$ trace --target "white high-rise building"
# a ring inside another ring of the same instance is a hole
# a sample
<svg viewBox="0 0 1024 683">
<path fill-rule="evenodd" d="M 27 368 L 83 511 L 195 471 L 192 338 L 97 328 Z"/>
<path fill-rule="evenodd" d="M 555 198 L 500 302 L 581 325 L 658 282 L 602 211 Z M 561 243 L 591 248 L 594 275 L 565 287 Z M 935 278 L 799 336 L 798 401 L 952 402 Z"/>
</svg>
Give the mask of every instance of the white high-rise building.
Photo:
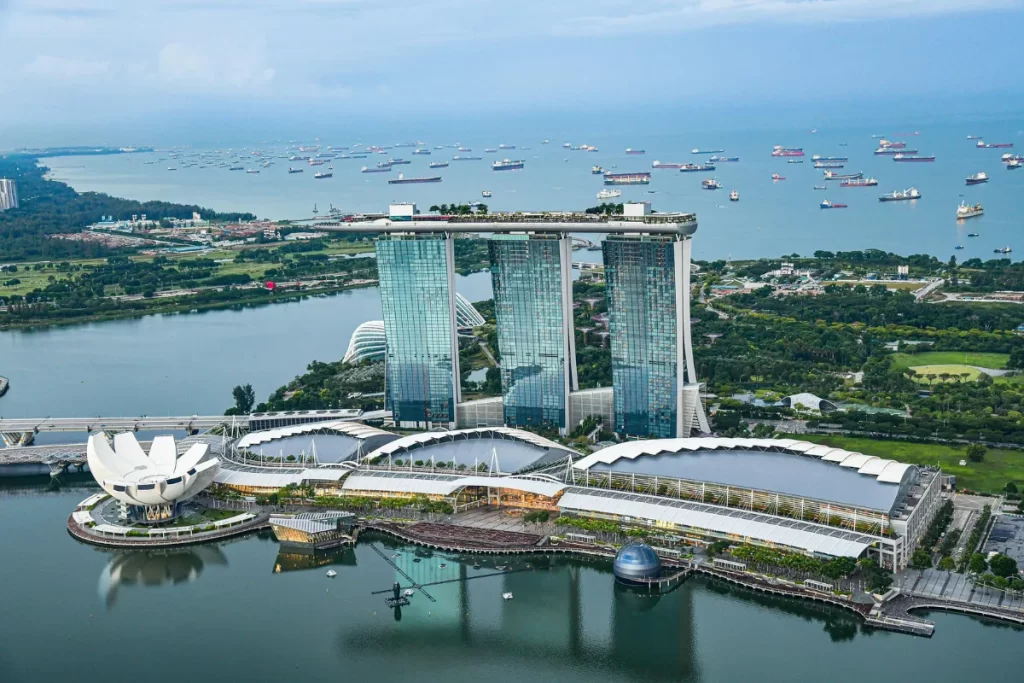
<svg viewBox="0 0 1024 683">
<path fill-rule="evenodd" d="M 9 209 L 15 209 L 19 207 L 16 183 L 12 180 L 4 178 L 0 178 L 0 211 L 5 211 Z"/>
</svg>

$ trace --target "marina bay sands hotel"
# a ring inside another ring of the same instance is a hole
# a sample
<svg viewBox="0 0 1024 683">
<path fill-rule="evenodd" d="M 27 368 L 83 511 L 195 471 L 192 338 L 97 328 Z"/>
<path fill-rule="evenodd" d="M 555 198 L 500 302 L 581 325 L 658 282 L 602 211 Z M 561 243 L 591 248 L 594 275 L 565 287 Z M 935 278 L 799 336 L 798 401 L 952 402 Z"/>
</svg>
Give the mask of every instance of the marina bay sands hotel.
<svg viewBox="0 0 1024 683">
<path fill-rule="evenodd" d="M 377 234 L 376 252 L 385 331 L 386 405 L 399 427 L 432 429 L 507 426 L 556 429 L 564 434 L 588 416 L 601 417 L 605 430 L 636 437 L 674 437 L 709 431 L 695 372 L 690 329 L 690 266 L 692 237 L 698 227 L 695 214 L 651 213 L 649 203 L 625 204 L 623 215 L 602 216 L 579 213 L 525 213 L 453 216 L 420 215 L 414 204 L 393 204 L 386 217 L 363 219 L 319 229 Z M 461 396 L 454 260 L 454 235 L 462 233 L 488 234 L 503 396 L 463 402 Z M 602 234 L 611 349 L 612 387 L 582 390 L 578 388 L 573 307 L 571 235 L 575 233 Z"/>
</svg>

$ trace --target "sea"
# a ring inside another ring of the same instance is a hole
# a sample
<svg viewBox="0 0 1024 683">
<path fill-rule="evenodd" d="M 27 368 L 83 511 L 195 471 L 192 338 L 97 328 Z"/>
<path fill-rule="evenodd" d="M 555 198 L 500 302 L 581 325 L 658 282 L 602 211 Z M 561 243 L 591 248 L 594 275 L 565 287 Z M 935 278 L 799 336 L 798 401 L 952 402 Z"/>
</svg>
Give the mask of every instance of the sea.
<svg viewBox="0 0 1024 683">
<path fill-rule="evenodd" d="M 622 201 L 650 201 L 652 210 L 696 212 L 699 225 L 694 244 L 694 258 L 704 260 L 762 258 L 827 251 L 878 249 L 904 255 L 927 253 L 943 259 L 995 258 L 994 249 L 1008 246 L 1024 253 L 1019 234 L 1024 221 L 1024 170 L 1009 171 L 999 159 L 1003 153 L 1024 153 L 1024 118 L 997 120 L 963 118 L 952 123 L 907 128 L 907 123 L 866 127 L 765 129 L 735 129 L 712 133 L 673 131 L 671 126 L 631 133 L 600 132 L 583 136 L 547 137 L 541 132 L 505 137 L 470 128 L 464 138 L 416 138 L 431 155 L 412 155 L 413 148 L 399 147 L 361 159 L 333 160 L 333 179 L 314 180 L 313 172 L 327 168 L 279 158 L 268 168 L 260 167 L 250 152 L 259 149 L 274 157 L 294 153 L 296 144 L 342 147 L 394 145 L 407 139 L 364 139 L 355 134 L 299 141 L 257 142 L 231 148 L 182 144 L 148 153 L 46 158 L 51 175 L 80 191 L 96 191 L 138 200 L 162 200 L 199 205 L 220 211 L 248 211 L 270 219 L 309 219 L 336 208 L 346 212 L 383 212 L 391 202 L 415 202 L 423 213 L 436 204 L 485 202 L 491 211 L 579 210 L 598 204 L 597 193 L 604 187 L 601 175 L 590 172 L 595 165 L 612 172 L 652 172 L 649 186 L 619 186 Z M 823 181 L 823 170 L 813 169 L 812 155 L 850 157 L 843 172 L 861 172 L 880 181 L 876 187 L 840 188 L 838 181 Z M 245 167 L 261 170 L 257 175 L 214 166 L 185 168 L 169 154 L 216 151 L 226 159 L 246 159 Z M 878 137 L 904 141 L 923 155 L 936 155 L 935 163 L 897 163 L 889 156 L 874 156 Z M 653 163 L 699 163 L 711 154 L 692 154 L 694 148 L 740 159 L 719 164 L 711 173 L 651 168 Z M 879 202 L 880 194 L 912 187 L 922 194 L 918 201 Z M 360 170 L 390 157 L 411 160 L 387 173 L 362 174 Z M 803 164 L 770 155 L 774 145 L 804 148 Z M 955 211 L 961 202 L 984 204 L 984 215 L 958 222 Z M 407 177 L 441 175 L 441 183 L 388 185 L 401 172 Z M 490 164 L 502 157 L 526 162 L 522 170 L 493 171 Z M 1014 149 L 978 149 L 972 135 L 991 143 L 1012 142 Z M 983 171 L 992 178 L 987 184 L 966 186 L 966 176 Z M 721 190 L 703 190 L 700 182 L 710 177 L 721 182 Z M 849 205 L 844 209 L 821 210 L 823 199 Z M 596 146 L 597 151 L 570 151 L 564 144 Z M 429 169 L 429 161 L 450 160 L 449 168 Z M 479 161 L 452 161 L 454 154 L 484 157 Z M 732 189 L 740 194 L 739 202 L 728 201 Z M 288 174 L 289 167 L 304 167 L 304 173 Z M 473 152 L 456 152 L 456 142 Z M 627 155 L 627 148 L 645 152 Z"/>
</svg>

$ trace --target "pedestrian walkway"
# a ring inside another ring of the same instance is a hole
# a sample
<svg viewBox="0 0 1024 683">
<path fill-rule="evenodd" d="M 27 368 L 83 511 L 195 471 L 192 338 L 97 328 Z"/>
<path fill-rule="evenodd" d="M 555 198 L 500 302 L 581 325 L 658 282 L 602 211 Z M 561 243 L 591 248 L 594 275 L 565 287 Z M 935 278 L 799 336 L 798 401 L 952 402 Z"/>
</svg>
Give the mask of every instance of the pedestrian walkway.
<svg viewBox="0 0 1024 683">
<path fill-rule="evenodd" d="M 965 603 L 982 607 L 1003 609 L 1024 612 L 1024 596 L 1011 593 L 991 587 L 975 586 L 967 575 L 932 569 L 926 570 L 912 570 L 905 573 L 901 579 L 899 584 L 903 592 L 916 597 L 941 599 Z"/>
</svg>

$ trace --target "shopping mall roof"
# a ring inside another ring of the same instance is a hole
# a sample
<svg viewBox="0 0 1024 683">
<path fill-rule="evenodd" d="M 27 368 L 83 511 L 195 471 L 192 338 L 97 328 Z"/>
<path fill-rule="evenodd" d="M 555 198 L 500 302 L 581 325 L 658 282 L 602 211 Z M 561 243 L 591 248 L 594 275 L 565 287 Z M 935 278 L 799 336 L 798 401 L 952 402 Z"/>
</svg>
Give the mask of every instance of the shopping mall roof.
<svg viewBox="0 0 1024 683">
<path fill-rule="evenodd" d="M 566 488 L 566 484 L 543 477 L 526 477 L 475 475 L 463 476 L 459 475 L 397 470 L 357 470 L 344 481 L 343 487 L 344 491 L 366 491 L 398 493 L 417 495 L 430 495 L 449 496 L 462 488 L 471 487 L 485 487 L 511 489 L 549 497 L 553 497 Z"/>
<path fill-rule="evenodd" d="M 610 471 L 669 477 L 749 488 L 890 512 L 896 506 L 902 484 L 917 475 L 915 466 L 813 443 L 786 439 L 683 438 L 625 442 L 599 451 L 576 462 L 573 466 L 578 470 Z"/>
<path fill-rule="evenodd" d="M 704 530 L 763 543 L 770 543 L 835 557 L 843 556 L 857 558 L 878 539 L 853 531 L 739 509 L 726 508 L 705 504 L 630 493 L 575 487 L 566 491 L 558 503 L 563 512 L 598 513 L 653 521 Z"/>
<path fill-rule="evenodd" d="M 394 458 L 405 457 L 422 461 L 449 462 L 472 467 L 482 464 L 490 467 L 493 454 L 497 455 L 497 471 L 507 473 L 513 473 L 537 466 L 559 461 L 570 455 L 577 455 L 575 451 L 531 432 L 507 427 L 495 427 L 419 433 L 403 437 L 386 444 L 367 456 L 365 460 L 372 461 L 390 457 Z"/>
</svg>

